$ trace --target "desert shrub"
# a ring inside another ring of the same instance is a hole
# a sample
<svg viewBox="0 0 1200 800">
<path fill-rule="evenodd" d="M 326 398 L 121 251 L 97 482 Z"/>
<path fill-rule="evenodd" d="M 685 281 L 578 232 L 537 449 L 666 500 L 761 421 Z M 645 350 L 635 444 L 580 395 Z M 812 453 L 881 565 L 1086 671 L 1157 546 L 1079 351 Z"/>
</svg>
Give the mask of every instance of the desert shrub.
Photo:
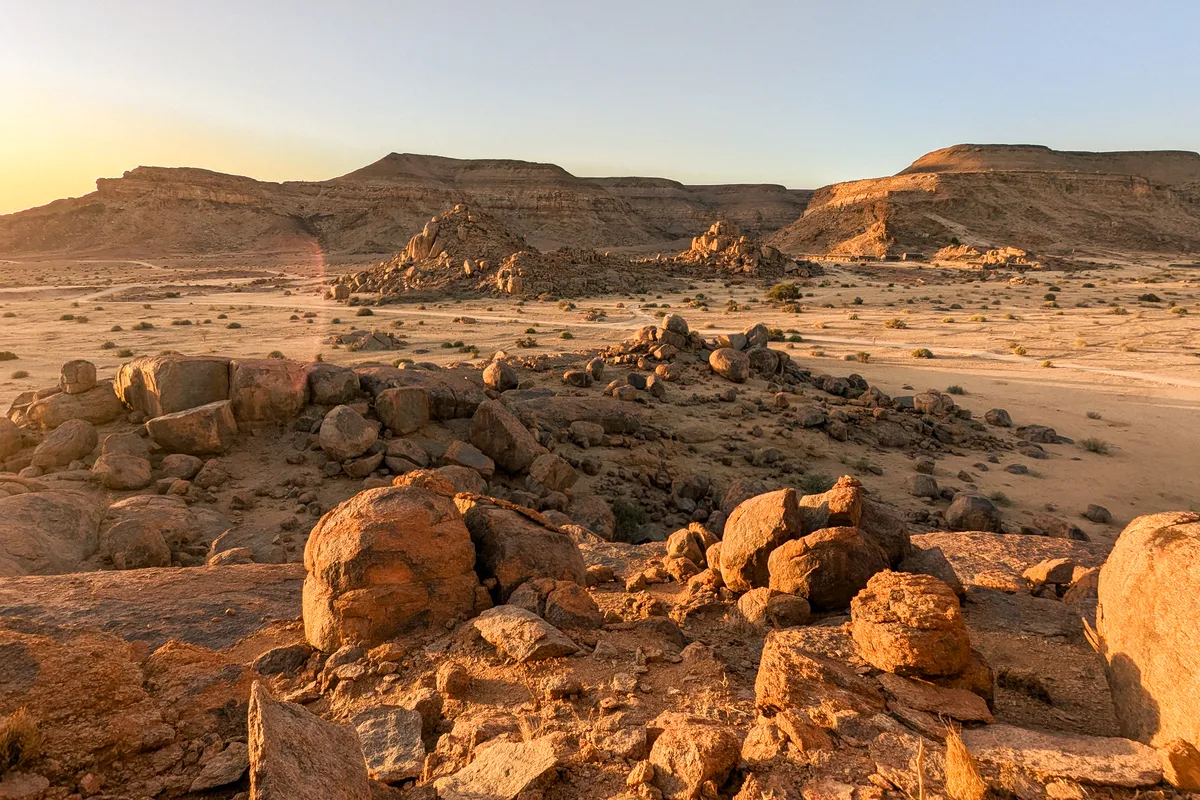
<svg viewBox="0 0 1200 800">
<path fill-rule="evenodd" d="M 955 384 L 948 386 L 946 392 L 952 395 L 966 395 L 967 391 L 960 385 Z"/>
<path fill-rule="evenodd" d="M 868 363 L 872 355 L 868 352 L 860 351 L 854 354 L 853 359 L 861 363 Z"/>
<path fill-rule="evenodd" d="M 1182 315 L 1187 314 L 1188 312 L 1187 308 L 1182 306 L 1177 306 L 1170 309 L 1171 313 Z"/>
<path fill-rule="evenodd" d="M 768 299 L 776 301 L 786 301 L 795 300 L 801 297 L 802 293 L 798 287 L 793 283 L 789 282 L 775 284 L 765 293 Z"/>
<path fill-rule="evenodd" d="M 1091 411 L 1086 412 L 1086 417 L 1089 419 L 1098 420 L 1102 418 L 1101 412 Z"/>
<path fill-rule="evenodd" d="M 116 348 L 116 344 L 111 341 L 106 341 L 100 345 L 100 349 L 105 350 L 110 350 Z"/>
<path fill-rule="evenodd" d="M 1088 437 L 1079 442 L 1080 447 L 1086 451 L 1101 455 L 1107 455 L 1109 452 L 1109 445 L 1106 441 L 1093 437 Z"/>
<path fill-rule="evenodd" d="M 888 329 L 902 329 L 907 328 L 907 323 L 904 321 L 897 318 L 892 318 L 884 322 L 884 327 Z"/>
<path fill-rule="evenodd" d="M 956 728 L 951 723 L 946 730 L 945 780 L 946 792 L 952 800 L 983 800 L 988 794 L 988 785 L 981 776 L 976 761 L 965 745 Z"/>
<path fill-rule="evenodd" d="M 237 322 L 229 322 L 225 327 L 228 329 L 239 329 L 243 326 Z"/>
<path fill-rule="evenodd" d="M 565 330 L 559 334 L 559 338 L 565 340 L 569 340 L 574 338 L 573 334 L 569 331 Z"/>
<path fill-rule="evenodd" d="M 1142 302 L 1157 303 L 1162 302 L 1161 298 L 1157 295 L 1153 293 L 1147 293 L 1139 296 L 1137 299 Z"/>
<path fill-rule="evenodd" d="M 969 321 L 974 322 L 986 322 L 987 318 L 982 315 L 974 315 L 969 317 Z"/>
<path fill-rule="evenodd" d="M 69 321 L 75 319 L 75 315 L 70 313 L 64 313 L 59 318 L 60 321 Z"/>
<path fill-rule="evenodd" d="M 988 497 L 993 503 L 999 506 L 1007 507 L 1012 505 L 1011 499 L 1002 491 L 996 491 L 989 494 Z"/>
<path fill-rule="evenodd" d="M 945 323 L 949 324 L 950 323 L 954 323 L 954 318 L 952 317 L 947 316 L 947 317 L 942 318 L 942 322 Z"/>
<path fill-rule="evenodd" d="M 921 359 L 931 359 L 935 357 L 932 351 L 927 348 L 917 348 L 910 352 L 911 357 Z"/>
<path fill-rule="evenodd" d="M 0 361 L 6 361 L 17 360 L 18 356 L 14 352 L 10 351 L 0 351 Z"/>
<path fill-rule="evenodd" d="M 87 323 L 91 320 L 85 315 L 74 315 L 74 321 L 81 324 Z"/>
<path fill-rule="evenodd" d="M 147 321 L 141 321 L 132 326 L 132 330 L 138 331 L 149 330 L 153 328 L 153 324 Z"/>
<path fill-rule="evenodd" d="M 1044 360 L 1038 364 L 1039 368 L 1049 369 L 1053 367 L 1053 362 L 1050 360 Z"/>
<path fill-rule="evenodd" d="M 735 312 L 739 310 L 739 306 L 737 302 L 731 299 L 727 301 L 725 308 L 726 312 Z"/>
<path fill-rule="evenodd" d="M 218 313 L 217 319 L 227 319 L 228 315 L 224 313 L 220 313 L 219 315 Z"/>
<path fill-rule="evenodd" d="M 798 334 L 791 334 L 788 338 L 789 342 L 797 343 L 803 341 L 802 337 Z"/>
<path fill-rule="evenodd" d="M 283 352 L 276 350 L 268 353 L 268 358 L 273 359 L 279 359 L 281 360 L 286 358 Z"/>
<path fill-rule="evenodd" d="M 1128 315 L 1129 312 L 1122 306 L 1114 306 L 1110 308 L 1108 313 L 1115 315 Z"/>
<path fill-rule="evenodd" d="M 21 768 L 39 755 L 43 740 L 36 721 L 26 707 L 22 707 L 7 716 L 0 725 L 0 775 Z"/>
<path fill-rule="evenodd" d="M 774 342 L 779 342 L 784 341 L 784 333 L 782 329 L 778 328 L 768 328 L 768 340 Z"/>
<path fill-rule="evenodd" d="M 29 377 L 29 372 L 25 370 L 17 370 L 11 373 L 11 378 L 15 380 Z"/>
<path fill-rule="evenodd" d="M 1012 354 L 1019 356 L 1023 356 L 1027 354 L 1027 349 L 1023 346 L 1018 344 L 1012 347 Z"/>
<path fill-rule="evenodd" d="M 824 493 L 833 487 L 835 480 L 827 474 L 814 472 L 805 474 L 800 477 L 797 483 L 797 487 L 804 495 L 819 494 Z"/>
<path fill-rule="evenodd" d="M 117 353 L 118 357 L 124 358 L 128 358 L 134 356 L 134 350 L 127 348 L 122 348 Z"/>
<path fill-rule="evenodd" d="M 646 513 L 642 506 L 638 503 L 625 500 L 616 500 L 612 507 L 615 523 L 615 538 L 619 541 L 631 541 L 638 530 L 646 522 Z"/>
<path fill-rule="evenodd" d="M 2 316 L 5 318 L 13 318 L 17 317 L 17 313 L 10 311 L 6 311 Z"/>
<path fill-rule="evenodd" d="M 114 325 L 110 328 L 110 332 L 121 332 L 123 329 L 121 325 Z"/>
<path fill-rule="evenodd" d="M 566 300 L 561 300 L 557 303 L 557 307 L 561 310 L 566 311 L 573 310 L 577 307 L 573 302 Z"/>
<path fill-rule="evenodd" d="M 188 319 L 173 319 L 170 324 L 173 326 L 189 326 L 193 324 L 192 320 Z"/>
<path fill-rule="evenodd" d="M 372 309 L 365 307 L 361 307 L 363 308 L 359 308 L 355 315 L 359 317 L 365 317 L 374 315 Z"/>
<path fill-rule="evenodd" d="M 857 296 L 852 299 L 852 304 L 857 305 L 862 305 L 864 301 L 862 297 Z"/>
<path fill-rule="evenodd" d="M 518 338 L 515 342 L 516 346 L 523 348 L 534 348 L 538 346 L 537 340 L 531 336 L 525 336 L 527 337 Z"/>
</svg>

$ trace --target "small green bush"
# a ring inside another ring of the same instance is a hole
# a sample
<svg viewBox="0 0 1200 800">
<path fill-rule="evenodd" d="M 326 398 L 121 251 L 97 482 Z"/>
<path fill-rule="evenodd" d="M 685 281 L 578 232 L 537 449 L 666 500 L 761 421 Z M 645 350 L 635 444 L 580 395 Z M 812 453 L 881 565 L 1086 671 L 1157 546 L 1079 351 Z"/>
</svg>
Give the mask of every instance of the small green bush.
<svg viewBox="0 0 1200 800">
<path fill-rule="evenodd" d="M 911 357 L 921 359 L 934 359 L 934 354 L 927 348 L 917 348 L 910 352 Z"/>
<path fill-rule="evenodd" d="M 1093 437 L 1088 437 L 1079 442 L 1080 447 L 1086 451 L 1101 455 L 1107 455 L 1109 452 L 1109 444 L 1103 440 Z"/>
</svg>

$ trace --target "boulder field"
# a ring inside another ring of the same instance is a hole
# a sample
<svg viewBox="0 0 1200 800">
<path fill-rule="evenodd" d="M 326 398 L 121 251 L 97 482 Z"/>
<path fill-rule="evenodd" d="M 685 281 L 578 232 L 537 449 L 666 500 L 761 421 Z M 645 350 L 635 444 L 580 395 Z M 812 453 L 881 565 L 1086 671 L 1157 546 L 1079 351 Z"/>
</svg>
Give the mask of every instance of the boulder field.
<svg viewBox="0 0 1200 800">
<path fill-rule="evenodd" d="M 764 325 L 707 339 L 673 313 L 605 350 L 525 358 L 498 354 L 484 365 L 355 365 L 172 355 L 137 358 L 104 379 L 86 361 L 64 364 L 60 385 L 17 399 L 0 428 L 0 798 L 112 798 L 552 800 L 585 797 L 756 800 L 767 798 L 1019 797 L 1023 800 L 1161 796 L 1200 790 L 1195 698 L 1200 695 L 1200 514 L 1169 511 L 1131 519 L 1112 545 L 1090 540 L 1113 516 L 1094 505 L 1073 521 L 1046 513 L 1019 521 L 962 477 L 939 468 L 946 453 L 978 453 L 979 467 L 1035 451 L 1052 458 L 1066 437 L 993 408 L 981 422 L 951 396 L 932 390 L 892 398 L 857 375 L 823 375 L 798 365 Z M 912 464 L 908 493 L 885 497 L 870 463 L 833 480 L 812 468 L 815 445 L 903 452 Z"/>
</svg>

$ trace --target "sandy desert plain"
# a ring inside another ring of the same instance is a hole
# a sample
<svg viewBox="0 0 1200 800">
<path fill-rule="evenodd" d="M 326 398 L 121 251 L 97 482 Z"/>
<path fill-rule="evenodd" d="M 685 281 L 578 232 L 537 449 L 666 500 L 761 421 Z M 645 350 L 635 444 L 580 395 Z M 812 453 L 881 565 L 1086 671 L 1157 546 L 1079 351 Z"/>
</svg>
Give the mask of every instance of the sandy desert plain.
<svg viewBox="0 0 1200 800">
<path fill-rule="evenodd" d="M 567 311 L 556 301 L 485 298 L 400 303 L 371 307 L 373 317 L 323 297 L 329 277 L 352 269 L 299 263 L 269 268 L 229 264 L 173 266 L 171 261 L 0 261 L 0 342 L 17 356 L 0 376 L 0 404 L 8 405 L 19 393 L 55 384 L 61 363 L 79 357 L 93 362 L 104 379 L 132 357 L 172 352 L 262 358 L 275 351 L 293 359 L 348 365 L 412 361 L 483 366 L 497 350 L 520 356 L 583 353 L 625 341 L 641 326 L 657 324 L 665 310 L 682 315 L 705 337 L 734 332 L 760 322 L 800 340 L 772 343 L 806 369 L 838 375 L 857 373 L 890 395 L 959 385 L 966 393 L 954 399 L 980 417 L 990 408 L 1008 408 L 1016 424 L 1046 424 L 1077 444 L 1050 446 L 1051 460 L 1030 464 L 1031 474 L 1013 475 L 997 470 L 977 477 L 983 493 L 1004 492 L 1014 514 L 1045 512 L 1050 506 L 1073 518 L 1091 502 L 1111 509 L 1115 523 L 1105 527 L 1074 519 L 1099 541 L 1112 542 L 1122 523 L 1151 510 L 1200 508 L 1196 476 L 1200 466 L 1200 288 L 1198 267 L 1170 266 L 1169 260 L 1149 258 L 1112 269 L 1032 272 L 1014 282 L 980 281 L 971 270 L 889 263 L 825 265 L 826 275 L 806 281 L 798 314 L 765 297 L 768 286 L 754 281 L 667 281 L 673 292 L 583 298 Z M 864 473 L 864 461 L 885 468 L 870 480 L 892 501 L 918 503 L 903 490 L 908 456 L 852 444 L 836 449 L 815 445 L 806 463 L 819 474 Z M 379 329 L 408 342 L 400 350 L 353 352 L 329 341 L 334 334 Z M 688 408 L 681 413 L 723 426 L 731 413 L 725 406 Z M 945 459 L 943 469 L 953 475 L 979 459 L 967 454 Z M 1088 452 L 1077 443 L 1090 438 L 1105 443 L 1107 453 Z M 515 342 L 532 334 L 538 346 L 522 350 Z M 687 302 L 703 295 L 710 303 L 703 312 Z M 766 392 L 766 381 L 751 380 L 746 390 Z M 605 312 L 603 320 L 584 319 L 592 308 Z M 912 356 L 919 347 L 933 352 L 932 360 Z M 474 354 L 444 345 L 476 346 Z M 1159 302 L 1139 300 L 1152 293 Z"/>
</svg>

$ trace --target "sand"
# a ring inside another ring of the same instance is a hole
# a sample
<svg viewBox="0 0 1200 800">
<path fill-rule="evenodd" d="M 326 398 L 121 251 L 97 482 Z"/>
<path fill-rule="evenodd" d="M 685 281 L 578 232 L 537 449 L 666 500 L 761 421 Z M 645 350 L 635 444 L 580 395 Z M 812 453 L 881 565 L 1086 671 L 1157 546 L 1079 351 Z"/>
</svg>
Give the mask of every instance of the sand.
<svg viewBox="0 0 1200 800">
<path fill-rule="evenodd" d="M 351 364 L 407 358 L 444 364 L 464 360 L 481 363 L 497 349 L 524 354 L 584 351 L 625 340 L 637 328 L 657 321 L 664 308 L 680 313 L 703 335 L 739 330 L 761 321 L 803 341 L 775 343 L 807 369 L 841 375 L 857 372 L 889 394 L 959 385 L 966 393 L 955 399 L 980 417 L 990 408 L 1006 408 L 1016 424 L 1048 424 L 1077 445 L 1047 445 L 1051 460 L 1026 462 L 1029 475 L 977 470 L 979 453 L 939 460 L 938 478 L 953 481 L 959 468 L 973 472 L 983 493 L 1003 492 L 1012 503 L 1005 515 L 1017 519 L 1051 509 L 1106 542 L 1133 516 L 1158 510 L 1200 508 L 1194 477 L 1200 465 L 1200 309 L 1196 281 L 1187 271 L 1154 264 L 1074 273 L 1036 272 L 1018 283 L 973 281 L 979 274 L 963 270 L 916 269 L 910 265 L 829 265 L 829 274 L 805 287 L 798 314 L 763 301 L 763 287 L 709 281 L 675 294 L 574 299 L 575 309 L 537 300 L 483 299 L 374 307 L 372 316 L 356 317 L 357 309 L 320 298 L 324 282 L 332 273 L 318 263 L 264 269 L 214 262 L 25 262 L 0 264 L 0 348 L 19 357 L 0 364 L 0 403 L 6 407 L 19 393 L 55 384 L 62 361 L 89 358 L 106 378 L 132 356 L 171 351 L 262 357 L 277 350 L 288 357 Z M 912 467 L 903 453 L 876 450 L 815 434 L 769 444 L 808 451 L 808 469 L 833 475 L 881 466 L 884 475 L 870 478 L 886 499 L 914 509 L 923 505 L 902 490 Z M 407 348 L 384 352 L 351 352 L 326 340 L 355 328 L 378 328 L 404 338 Z M 1105 505 L 1115 517 L 1113 526 L 1098 526 L 1077 517 L 1089 502 Z M 1077 443 L 1092 437 L 1108 444 L 1108 454 L 1088 452 Z M 701 418 L 726 413 L 716 406 L 687 409 Z M 685 302 L 702 294 L 712 309 L 704 312 Z M 478 355 L 442 345 L 456 342 L 478 347 Z M 514 342 L 529 335 L 538 347 L 522 351 Z M 601 321 L 584 321 L 589 308 L 606 312 Z M 929 348 L 934 359 L 913 358 L 915 348 Z M 843 360 L 860 352 L 871 354 L 866 362 Z M 1152 292 L 1163 302 L 1137 300 Z M 1172 312 L 1170 300 L 1191 313 Z M 902 320 L 905 327 L 888 327 L 888 320 Z M 135 332 L 137 322 L 154 326 Z"/>
</svg>

